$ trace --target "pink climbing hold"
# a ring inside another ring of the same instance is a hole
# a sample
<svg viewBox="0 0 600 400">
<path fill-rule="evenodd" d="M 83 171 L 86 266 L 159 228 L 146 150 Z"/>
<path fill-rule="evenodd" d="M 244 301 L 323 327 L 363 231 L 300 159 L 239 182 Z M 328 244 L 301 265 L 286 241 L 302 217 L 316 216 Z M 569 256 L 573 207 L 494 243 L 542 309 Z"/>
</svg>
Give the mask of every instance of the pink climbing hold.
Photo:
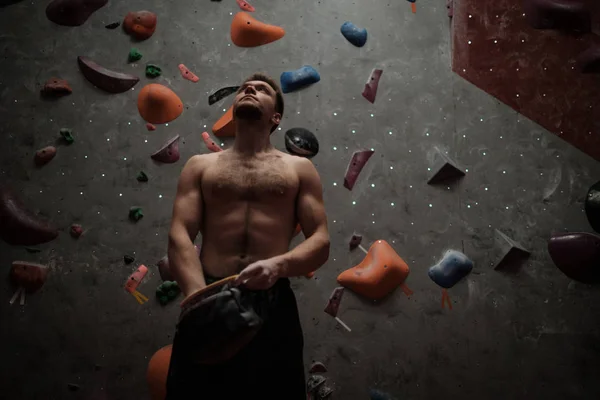
<svg viewBox="0 0 600 400">
<path fill-rule="evenodd" d="M 332 316 L 333 317 L 337 317 L 337 315 L 341 301 L 344 290 L 344 287 L 336 287 L 332 292 L 329 299 L 324 312 Z"/>
<path fill-rule="evenodd" d="M 38 166 L 42 166 L 46 164 L 52 160 L 55 156 L 57 152 L 57 151 L 56 147 L 52 146 L 48 146 L 36 151 L 36 153 L 34 159 L 35 164 Z"/>
<path fill-rule="evenodd" d="M 243 0 L 236 0 L 239 7 L 244 11 L 250 12 L 254 12 L 255 10 L 255 8 Z"/>
<path fill-rule="evenodd" d="M 369 78 L 365 85 L 365 87 L 362 93 L 363 97 L 367 99 L 369 102 L 373 103 L 375 102 L 378 86 L 379 81 L 383 71 L 380 69 L 373 69 Z"/>
<path fill-rule="evenodd" d="M 179 64 L 179 66 L 178 67 L 183 77 L 184 78 L 191 81 L 195 83 L 199 81 L 199 80 L 198 76 L 193 73 L 183 64 Z"/>
<path fill-rule="evenodd" d="M 180 137 L 181 136 L 177 135 L 171 139 L 164 144 L 158 151 L 151 155 L 151 158 L 156 161 L 164 163 L 174 163 L 178 161 L 180 157 L 179 146 L 178 147 Z"/>
<path fill-rule="evenodd" d="M 344 185 L 348 190 L 352 190 L 358 177 L 364 166 L 375 151 L 372 150 L 355 151 L 346 171 L 344 181 Z"/>
<path fill-rule="evenodd" d="M 70 228 L 70 235 L 74 238 L 79 238 L 83 233 L 83 229 L 81 225 L 77 224 L 72 224 Z"/>
<path fill-rule="evenodd" d="M 214 152 L 218 152 L 222 151 L 222 148 L 221 148 L 212 140 L 210 136 L 207 132 L 202 132 L 202 137 L 206 146 L 210 151 Z"/>
<path fill-rule="evenodd" d="M 150 123 L 146 123 L 146 127 L 148 131 L 154 131 L 156 130 L 156 126 Z"/>
</svg>

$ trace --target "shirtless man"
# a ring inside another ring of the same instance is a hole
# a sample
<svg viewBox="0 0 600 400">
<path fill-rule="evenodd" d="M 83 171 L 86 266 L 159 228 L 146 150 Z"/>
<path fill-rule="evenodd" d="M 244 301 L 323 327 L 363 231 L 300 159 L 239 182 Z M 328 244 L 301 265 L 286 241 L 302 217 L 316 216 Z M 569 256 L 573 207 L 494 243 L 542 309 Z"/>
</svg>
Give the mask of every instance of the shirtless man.
<svg viewBox="0 0 600 400">
<path fill-rule="evenodd" d="M 211 365 L 198 365 L 183 361 L 185 348 L 194 344 L 178 344 L 176 333 L 168 381 L 168 399 L 239 399 L 248 398 L 306 400 L 303 358 L 303 337 L 295 298 L 288 277 L 304 276 L 319 268 L 327 261 L 329 253 L 329 236 L 319 176 L 311 161 L 278 151 L 270 144 L 270 135 L 280 123 L 284 107 L 281 91 L 276 82 L 261 74 L 254 74 L 245 81 L 236 93 L 233 108 L 236 130 L 235 142 L 231 148 L 221 152 L 193 156 L 183 168 L 178 185 L 169 237 L 168 255 L 172 272 L 187 299 L 215 281 L 238 274 L 233 284 L 251 291 L 278 291 L 276 304 L 269 318 L 249 344 L 227 362 Z M 289 247 L 298 222 L 306 239 L 290 252 Z M 202 235 L 201 253 L 199 259 L 193 243 L 198 233 Z"/>
</svg>

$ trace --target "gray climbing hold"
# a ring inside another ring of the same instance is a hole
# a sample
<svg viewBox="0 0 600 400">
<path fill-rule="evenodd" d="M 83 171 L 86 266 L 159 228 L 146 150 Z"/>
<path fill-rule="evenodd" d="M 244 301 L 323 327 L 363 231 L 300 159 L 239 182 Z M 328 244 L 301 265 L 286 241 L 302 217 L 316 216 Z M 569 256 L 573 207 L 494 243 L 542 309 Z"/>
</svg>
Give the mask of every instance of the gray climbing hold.
<svg viewBox="0 0 600 400">
<path fill-rule="evenodd" d="M 456 162 L 440 151 L 436 149 L 436 155 L 433 167 L 431 169 L 431 174 L 428 181 L 428 184 L 433 184 L 444 183 L 458 179 L 465 175 L 465 172 L 458 166 Z"/>
<path fill-rule="evenodd" d="M 521 245 L 502 232 L 495 228 L 494 264 L 493 265 L 495 270 L 518 265 L 519 262 L 530 256 L 530 252 Z"/>
</svg>

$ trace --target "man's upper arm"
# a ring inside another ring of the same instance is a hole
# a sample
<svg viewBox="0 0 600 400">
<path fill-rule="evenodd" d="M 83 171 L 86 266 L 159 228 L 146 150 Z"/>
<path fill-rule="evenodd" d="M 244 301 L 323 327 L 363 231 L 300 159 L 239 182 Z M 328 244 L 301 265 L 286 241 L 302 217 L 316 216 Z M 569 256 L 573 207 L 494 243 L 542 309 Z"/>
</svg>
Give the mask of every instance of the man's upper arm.
<svg viewBox="0 0 600 400">
<path fill-rule="evenodd" d="M 327 219 L 323 199 L 323 191 L 321 181 L 318 173 L 312 162 L 303 158 L 298 161 L 298 170 L 300 183 L 297 204 L 297 213 L 298 221 L 306 238 L 316 234 L 323 234 L 325 239 L 329 239 L 327 224 Z"/>
<path fill-rule="evenodd" d="M 202 199 L 200 182 L 204 161 L 201 156 L 193 156 L 186 164 L 183 169 L 179 178 L 176 196 L 174 202 L 171 229 L 171 234 L 176 236 L 184 233 L 183 228 L 193 242 L 200 229 L 202 222 Z"/>
</svg>

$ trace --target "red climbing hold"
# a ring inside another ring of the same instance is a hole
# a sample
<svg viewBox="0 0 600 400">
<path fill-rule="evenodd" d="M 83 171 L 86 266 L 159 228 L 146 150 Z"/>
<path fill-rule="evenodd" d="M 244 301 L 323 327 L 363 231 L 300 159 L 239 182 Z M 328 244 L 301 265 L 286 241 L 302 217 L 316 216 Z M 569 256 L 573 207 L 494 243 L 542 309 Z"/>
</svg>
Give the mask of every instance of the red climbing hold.
<svg viewBox="0 0 600 400">
<path fill-rule="evenodd" d="M 174 163 L 178 161 L 180 157 L 179 147 L 178 145 L 180 137 L 181 136 L 177 135 L 171 139 L 164 144 L 158 151 L 151 155 L 151 158 L 156 161 L 164 163 Z"/>
<path fill-rule="evenodd" d="M 72 224 L 70 228 L 70 234 L 72 237 L 77 239 L 78 238 L 83 234 L 83 229 L 81 225 L 77 224 Z"/>
<path fill-rule="evenodd" d="M 86 57 L 80 56 L 78 58 L 78 64 L 81 71 L 88 81 L 98 88 L 110 93 L 121 93 L 130 89 L 139 82 L 139 78 L 129 74 L 113 71 L 103 67 Z"/>
<path fill-rule="evenodd" d="M 23 261 L 14 261 L 11 266 L 10 277 L 12 282 L 19 287 L 24 289 L 26 292 L 31 293 L 35 292 L 43 286 L 47 279 L 49 268 L 44 265 Z"/>
<path fill-rule="evenodd" d="M 179 68 L 180 71 L 183 78 L 187 79 L 195 83 L 199 81 L 199 80 L 198 76 L 193 73 L 183 64 L 179 64 L 178 68 Z"/>
<path fill-rule="evenodd" d="M 366 98 L 369 102 L 373 103 L 375 102 L 378 86 L 379 81 L 382 74 L 382 69 L 373 69 L 369 78 L 365 85 L 365 87 L 362 93 L 363 97 Z"/>
<path fill-rule="evenodd" d="M 202 137 L 206 146 L 210 151 L 215 152 L 219 152 L 223 150 L 211 139 L 209 134 L 206 132 L 202 132 Z"/>
<path fill-rule="evenodd" d="M 246 2 L 247 1 L 241 0 L 236 0 L 238 5 L 243 11 L 254 12 L 255 10 L 255 8 L 251 5 Z"/>
<path fill-rule="evenodd" d="M 55 78 L 51 78 L 46 82 L 41 90 L 42 95 L 46 97 L 59 97 L 67 95 L 72 93 L 72 89 L 67 81 L 63 79 Z"/>
<path fill-rule="evenodd" d="M 351 191 L 358 177 L 364 166 L 375 151 L 372 150 L 355 151 L 346 171 L 344 181 L 344 186 Z"/>
<path fill-rule="evenodd" d="M 148 272 L 148 268 L 144 265 L 140 265 L 137 270 L 132 273 L 127 280 L 125 284 L 125 290 L 130 293 L 136 292 L 137 288 L 141 282 Z"/>
<path fill-rule="evenodd" d="M 157 20 L 157 15 L 149 11 L 140 11 L 136 12 L 129 12 L 126 16 L 123 22 L 123 27 L 125 32 L 139 40 L 144 40 L 150 38 L 153 34 L 156 28 Z"/>
<path fill-rule="evenodd" d="M 344 292 L 344 287 L 336 287 L 332 292 L 329 299 L 324 311 L 333 317 L 337 317 L 338 310 L 341 302 L 342 296 Z"/>
<path fill-rule="evenodd" d="M 327 372 L 327 369 L 323 363 L 317 361 L 313 363 L 310 368 L 309 373 L 313 374 L 314 373 L 322 373 Z"/>
<path fill-rule="evenodd" d="M 156 126 L 150 123 L 147 123 L 146 126 L 147 130 L 150 131 L 154 131 L 156 130 Z"/>
<path fill-rule="evenodd" d="M 57 151 L 56 147 L 52 146 L 47 146 L 37 151 L 34 158 L 34 161 L 37 166 L 42 166 L 46 164 L 52 160 L 55 156 Z"/>
</svg>

